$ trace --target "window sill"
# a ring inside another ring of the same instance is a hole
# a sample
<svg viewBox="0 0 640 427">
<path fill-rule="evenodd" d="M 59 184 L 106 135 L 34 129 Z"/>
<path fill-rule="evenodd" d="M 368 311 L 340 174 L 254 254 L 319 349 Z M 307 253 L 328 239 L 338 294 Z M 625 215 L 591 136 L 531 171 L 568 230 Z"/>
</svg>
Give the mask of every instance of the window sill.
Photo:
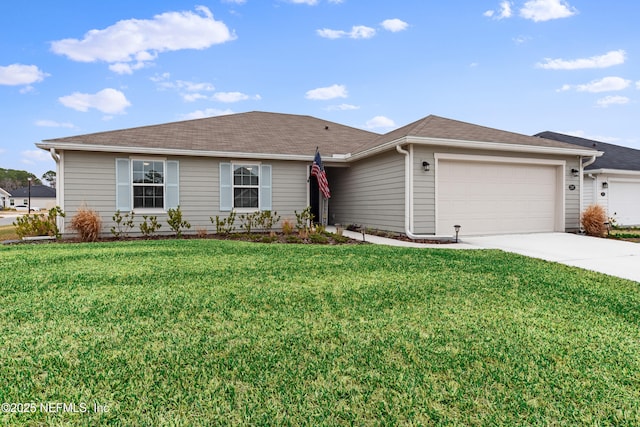
<svg viewBox="0 0 640 427">
<path fill-rule="evenodd" d="M 135 214 L 147 215 L 148 214 L 166 214 L 166 211 L 163 209 L 140 208 L 139 208 L 137 208 L 132 211 Z"/>
</svg>

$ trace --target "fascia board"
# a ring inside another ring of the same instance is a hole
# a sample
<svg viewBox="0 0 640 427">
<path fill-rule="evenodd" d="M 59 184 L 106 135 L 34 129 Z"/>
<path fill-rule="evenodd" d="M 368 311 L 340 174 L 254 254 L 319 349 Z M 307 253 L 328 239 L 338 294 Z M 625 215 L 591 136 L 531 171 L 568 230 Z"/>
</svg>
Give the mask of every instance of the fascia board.
<svg viewBox="0 0 640 427">
<path fill-rule="evenodd" d="M 583 171 L 584 175 L 592 174 L 599 175 L 597 174 L 620 175 L 636 175 L 640 176 L 640 171 L 634 170 L 611 169 L 587 169 Z"/>
<path fill-rule="evenodd" d="M 47 150 L 51 148 L 58 150 L 81 151 L 99 152 L 126 153 L 148 155 L 183 156 L 249 159 L 282 160 L 310 162 L 314 161 L 314 155 L 300 155 L 261 153 L 234 152 L 224 151 L 215 151 L 159 148 L 141 147 L 129 147 L 98 145 L 91 145 L 72 143 L 43 142 L 35 144 L 39 148 Z M 324 163 L 328 164 L 335 163 L 344 163 L 347 159 L 341 158 L 326 157 Z"/>
</svg>

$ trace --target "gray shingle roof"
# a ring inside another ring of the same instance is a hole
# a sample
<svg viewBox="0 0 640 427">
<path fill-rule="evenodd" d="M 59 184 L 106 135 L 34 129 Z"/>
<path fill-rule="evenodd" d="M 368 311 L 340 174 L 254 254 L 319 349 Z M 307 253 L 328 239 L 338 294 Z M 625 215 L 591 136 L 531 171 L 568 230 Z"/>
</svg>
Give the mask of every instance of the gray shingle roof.
<svg viewBox="0 0 640 427">
<path fill-rule="evenodd" d="M 592 164 L 588 166 L 585 170 L 605 169 L 614 169 L 636 171 L 640 171 L 640 150 L 583 138 L 568 135 L 549 131 L 545 131 L 535 135 L 544 138 L 551 139 L 584 147 L 593 148 L 600 151 L 604 151 L 604 155 L 600 157 Z"/>
<path fill-rule="evenodd" d="M 56 198 L 56 189 L 54 188 L 43 185 L 31 185 L 31 198 Z M 14 190 L 10 192 L 12 197 L 22 197 L 26 198 L 29 194 L 29 187 L 23 187 Z"/>
<path fill-rule="evenodd" d="M 350 153 L 356 147 L 376 138 L 379 134 L 354 128 L 309 116 L 262 112 L 248 112 L 237 114 L 148 126 L 54 139 L 43 141 L 95 145 L 206 151 L 300 155 L 313 156 L 317 146 L 323 155 Z"/>
<path fill-rule="evenodd" d="M 190 151 L 313 156 L 317 146 L 324 157 L 334 154 L 354 154 L 392 142 L 403 137 L 422 137 L 449 140 L 498 143 L 552 148 L 577 149 L 575 145 L 485 127 L 432 115 L 383 135 L 308 116 L 262 112 L 249 112 L 224 116 L 170 123 L 46 140 L 38 146 L 44 148 L 58 144 L 71 144 L 86 145 L 89 150 L 93 146 L 152 149 L 186 150 Z"/>
<path fill-rule="evenodd" d="M 369 148 L 405 137 L 417 137 L 466 141 L 473 141 L 536 146 L 555 148 L 577 148 L 570 144 L 496 129 L 431 115 L 381 136 L 368 144 L 365 148 Z"/>
</svg>

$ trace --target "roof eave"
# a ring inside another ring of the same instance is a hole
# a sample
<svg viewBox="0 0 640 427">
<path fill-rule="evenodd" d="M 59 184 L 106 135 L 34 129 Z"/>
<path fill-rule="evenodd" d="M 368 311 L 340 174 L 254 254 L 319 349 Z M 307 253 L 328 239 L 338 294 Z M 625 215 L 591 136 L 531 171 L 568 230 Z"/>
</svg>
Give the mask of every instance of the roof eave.
<svg viewBox="0 0 640 427">
<path fill-rule="evenodd" d="M 557 147 L 549 147 L 537 145 L 531 145 L 491 142 L 461 140 L 426 137 L 407 136 L 394 141 L 393 145 L 402 144 L 412 144 L 432 146 L 441 146 L 472 149 L 480 149 L 494 151 L 503 151 L 542 154 L 571 155 L 590 157 L 594 156 L 598 157 L 602 156 L 605 152 L 589 149 Z"/>
<path fill-rule="evenodd" d="M 598 169 L 585 169 L 583 172 L 584 175 L 595 174 L 611 174 L 636 175 L 640 176 L 640 171 L 636 170 L 610 169 L 612 168 L 602 168 Z"/>
<path fill-rule="evenodd" d="M 255 153 L 224 151 L 197 150 L 148 147 L 137 147 L 133 146 L 129 147 L 102 145 L 90 145 L 79 143 L 65 143 L 50 141 L 44 141 L 40 143 L 36 143 L 36 147 L 46 150 L 53 148 L 57 150 L 104 152 L 131 154 L 154 155 L 177 156 L 208 157 L 243 159 L 262 159 L 312 162 L 315 155 L 280 154 L 270 153 Z M 337 153 L 335 156 L 327 156 L 322 159 L 327 163 L 342 163 L 346 162 L 347 157 Z"/>
</svg>

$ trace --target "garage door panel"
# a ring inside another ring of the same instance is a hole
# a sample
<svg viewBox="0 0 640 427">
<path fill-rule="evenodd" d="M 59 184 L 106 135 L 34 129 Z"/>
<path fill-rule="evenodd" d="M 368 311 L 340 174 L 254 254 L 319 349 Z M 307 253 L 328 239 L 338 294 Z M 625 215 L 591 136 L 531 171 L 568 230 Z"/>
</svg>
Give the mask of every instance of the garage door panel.
<svg viewBox="0 0 640 427">
<path fill-rule="evenodd" d="M 609 216 L 613 217 L 619 225 L 630 226 L 635 226 L 640 225 L 640 181 L 611 181 L 609 187 L 609 207 L 608 212 Z"/>
<path fill-rule="evenodd" d="M 456 224 L 462 225 L 465 234 L 479 234 L 556 231 L 557 206 L 558 176 L 556 165 L 543 165 L 517 164 L 498 162 L 451 160 L 440 160 L 438 166 L 437 233 L 446 233 Z"/>
</svg>

